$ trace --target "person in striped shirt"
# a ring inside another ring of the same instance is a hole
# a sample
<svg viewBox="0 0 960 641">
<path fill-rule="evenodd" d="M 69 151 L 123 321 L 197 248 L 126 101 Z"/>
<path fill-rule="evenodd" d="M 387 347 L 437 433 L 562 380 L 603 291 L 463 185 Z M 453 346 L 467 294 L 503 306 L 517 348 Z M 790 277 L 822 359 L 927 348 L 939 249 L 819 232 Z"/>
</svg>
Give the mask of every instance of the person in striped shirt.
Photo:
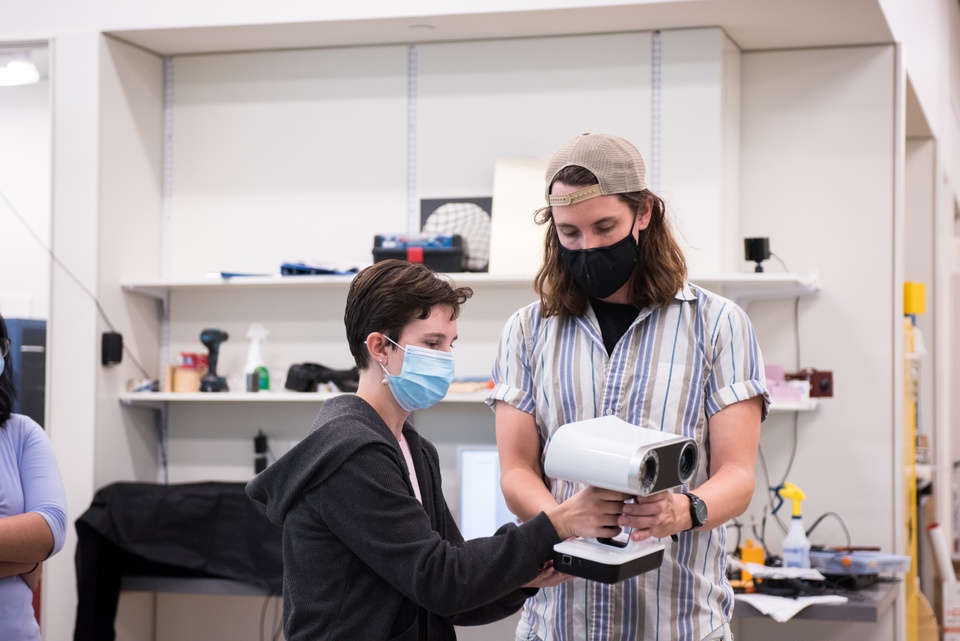
<svg viewBox="0 0 960 641">
<path fill-rule="evenodd" d="M 493 371 L 494 387 L 486 400 L 494 409 L 503 491 L 509 508 L 523 521 L 583 490 L 581 485 L 545 476 L 542 463 L 552 435 L 562 424 L 611 414 L 633 424 L 696 439 L 701 451 L 696 472 L 682 491 L 661 493 L 625 504 L 620 521 L 637 541 L 657 536 L 667 545 L 660 568 L 613 585 L 572 578 L 527 600 L 516 632 L 519 641 L 691 641 L 731 639 L 730 624 L 735 596 L 725 576 L 725 523 L 746 511 L 754 491 L 754 465 L 761 425 L 769 406 L 762 357 L 751 325 L 744 311 L 729 300 L 687 282 L 685 258 L 669 227 L 663 200 L 646 188 L 644 161 L 632 143 L 611 135 L 585 134 L 568 142 L 550 160 L 546 174 L 546 207 L 537 212 L 537 222 L 546 226 L 543 262 L 534 281 L 540 300 L 515 312 L 504 326 Z"/>
</svg>

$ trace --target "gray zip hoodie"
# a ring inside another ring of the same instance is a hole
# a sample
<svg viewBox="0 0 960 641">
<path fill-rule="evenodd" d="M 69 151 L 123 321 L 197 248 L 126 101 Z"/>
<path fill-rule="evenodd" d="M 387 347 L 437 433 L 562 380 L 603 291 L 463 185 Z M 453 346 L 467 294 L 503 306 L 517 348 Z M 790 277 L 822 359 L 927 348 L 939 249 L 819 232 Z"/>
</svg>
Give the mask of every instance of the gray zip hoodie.
<svg viewBox="0 0 960 641">
<path fill-rule="evenodd" d="M 416 499 L 401 449 L 394 435 L 371 406 L 355 395 L 342 395 L 325 402 L 308 436 L 249 483 L 247 494 L 266 506 L 267 518 L 283 527 L 283 587 L 285 636 L 290 641 L 341 639 L 442 641 L 456 639 L 453 625 L 478 625 L 501 619 L 515 612 L 533 591 L 518 587 L 534 578 L 560 538 L 544 513 L 521 525 L 506 524 L 493 536 L 464 542 L 443 498 L 437 450 L 408 423 L 402 428 L 412 454 L 423 502 Z"/>
</svg>

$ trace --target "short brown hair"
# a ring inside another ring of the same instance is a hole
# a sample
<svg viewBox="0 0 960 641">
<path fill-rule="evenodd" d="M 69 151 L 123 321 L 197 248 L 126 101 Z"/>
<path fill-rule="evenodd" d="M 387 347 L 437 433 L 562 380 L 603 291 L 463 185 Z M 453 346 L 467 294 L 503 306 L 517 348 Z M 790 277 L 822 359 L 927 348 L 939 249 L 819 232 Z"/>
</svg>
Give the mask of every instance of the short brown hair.
<svg viewBox="0 0 960 641">
<path fill-rule="evenodd" d="M 474 292 L 468 287 L 455 287 L 425 265 L 396 259 L 388 259 L 376 263 L 360 271 L 351 283 L 347 297 L 344 320 L 349 347 L 359 369 L 364 370 L 370 362 L 365 340 L 372 332 L 380 332 L 397 342 L 404 327 L 415 319 L 427 319 L 436 305 L 450 306 L 452 313 L 451 320 L 459 317 L 460 307 Z"/>
<path fill-rule="evenodd" d="M 640 232 L 639 253 L 631 279 L 630 301 L 636 308 L 666 306 L 684 286 L 687 273 L 685 258 L 671 231 L 663 200 L 648 190 L 615 195 L 636 211 L 647 204 L 648 198 L 653 200 L 651 219 L 647 228 Z M 588 295 L 574 280 L 560 257 L 558 237 L 550 206 L 537 211 L 535 217 L 536 224 L 546 224 L 543 261 L 533 283 L 541 301 L 541 314 L 545 317 L 564 315 L 580 316 L 585 313 L 589 302 Z M 598 182 L 593 173 L 580 166 L 567 166 L 558 172 L 550 184 L 560 181 L 571 187 L 586 187 Z"/>
</svg>

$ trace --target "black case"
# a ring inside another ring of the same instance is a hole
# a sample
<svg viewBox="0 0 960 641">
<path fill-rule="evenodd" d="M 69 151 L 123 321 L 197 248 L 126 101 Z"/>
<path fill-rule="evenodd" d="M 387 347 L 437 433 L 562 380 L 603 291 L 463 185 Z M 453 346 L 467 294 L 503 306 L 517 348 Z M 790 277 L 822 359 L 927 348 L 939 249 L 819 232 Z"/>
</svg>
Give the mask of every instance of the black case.
<svg viewBox="0 0 960 641">
<path fill-rule="evenodd" d="M 374 262 L 379 262 L 386 259 L 401 259 L 413 262 L 420 262 L 437 271 L 448 272 L 463 272 L 464 258 L 462 237 L 458 234 L 454 234 L 451 239 L 452 247 L 430 247 L 417 245 L 413 240 L 407 247 L 395 248 L 383 248 L 385 235 L 375 235 L 373 254 Z M 422 253 L 422 260 L 418 259 Z"/>
</svg>

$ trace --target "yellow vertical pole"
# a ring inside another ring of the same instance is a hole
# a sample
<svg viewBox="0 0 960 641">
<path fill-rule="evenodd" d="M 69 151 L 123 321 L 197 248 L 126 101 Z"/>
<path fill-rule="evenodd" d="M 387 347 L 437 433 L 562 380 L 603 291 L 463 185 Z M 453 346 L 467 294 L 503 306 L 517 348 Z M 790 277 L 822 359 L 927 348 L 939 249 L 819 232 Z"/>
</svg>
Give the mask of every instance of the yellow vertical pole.
<svg viewBox="0 0 960 641">
<path fill-rule="evenodd" d="M 911 557 L 911 566 L 905 577 L 906 613 L 906 641 L 917 641 L 919 637 L 919 588 L 918 565 L 918 529 L 916 459 L 917 406 L 919 399 L 919 379 L 917 375 L 919 368 L 915 346 L 915 315 L 925 313 L 925 287 L 923 283 L 904 282 L 904 397 L 903 462 L 905 509 L 905 553 Z"/>
</svg>

